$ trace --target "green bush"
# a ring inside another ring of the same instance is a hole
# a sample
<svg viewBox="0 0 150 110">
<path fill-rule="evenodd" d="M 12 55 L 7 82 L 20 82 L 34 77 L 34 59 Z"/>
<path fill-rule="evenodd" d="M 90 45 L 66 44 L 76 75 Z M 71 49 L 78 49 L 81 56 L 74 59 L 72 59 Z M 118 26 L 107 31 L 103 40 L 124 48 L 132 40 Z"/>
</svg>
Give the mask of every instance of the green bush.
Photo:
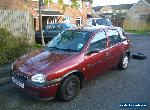
<svg viewBox="0 0 150 110">
<path fill-rule="evenodd" d="M 15 60 L 15 59 L 23 54 L 24 54 L 29 51 L 31 47 L 28 42 L 29 39 L 22 34 L 19 36 L 13 36 L 12 33 L 3 28 L 0 28 L 0 65 L 3 64 L 8 63 Z"/>
</svg>

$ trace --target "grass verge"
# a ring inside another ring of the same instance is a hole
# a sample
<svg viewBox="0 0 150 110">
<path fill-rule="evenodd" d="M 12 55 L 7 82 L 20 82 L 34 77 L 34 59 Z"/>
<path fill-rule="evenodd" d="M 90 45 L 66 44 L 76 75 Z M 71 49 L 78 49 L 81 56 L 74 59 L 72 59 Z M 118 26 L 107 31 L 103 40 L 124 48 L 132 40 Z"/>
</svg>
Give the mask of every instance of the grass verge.
<svg viewBox="0 0 150 110">
<path fill-rule="evenodd" d="M 145 35 L 150 33 L 150 31 L 146 30 L 144 31 L 136 30 L 126 30 L 126 32 L 138 34 Z"/>
</svg>

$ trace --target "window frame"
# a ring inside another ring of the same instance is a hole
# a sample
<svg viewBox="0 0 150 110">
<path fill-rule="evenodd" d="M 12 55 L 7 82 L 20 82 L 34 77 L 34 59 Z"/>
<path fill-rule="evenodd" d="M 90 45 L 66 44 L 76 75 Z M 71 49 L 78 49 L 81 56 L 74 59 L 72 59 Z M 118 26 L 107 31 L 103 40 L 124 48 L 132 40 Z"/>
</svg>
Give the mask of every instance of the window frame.
<svg viewBox="0 0 150 110">
<path fill-rule="evenodd" d="M 120 34 L 117 29 L 108 29 L 107 34 L 109 41 L 109 47 L 112 47 L 121 43 L 122 41 L 121 35 Z M 116 43 L 111 44 L 110 35 L 109 37 L 109 32 L 108 31 L 111 30 L 115 30 L 117 32 L 120 39 L 120 41 Z"/>
<path fill-rule="evenodd" d="M 93 36 L 90 41 L 89 45 L 87 49 L 88 51 L 92 50 L 90 48 L 90 46 L 93 40 L 96 36 L 97 35 L 99 34 L 97 33 L 103 32 L 105 34 L 106 44 L 105 42 L 105 47 L 103 48 L 99 48 L 98 51 L 101 51 L 107 49 L 108 45 L 107 46 L 108 42 L 107 33 L 106 34 L 105 30 L 102 29 L 102 30 L 97 31 Z M 102 40 L 101 38 L 99 41 L 99 43 L 101 39 Z M 104 38 L 103 37 L 103 39 L 104 39 Z M 99 47 L 100 47 L 100 46 L 99 45 Z"/>
<path fill-rule="evenodd" d="M 76 24 L 77 26 L 82 26 L 83 22 L 83 18 L 81 17 L 76 17 Z M 78 25 L 77 21 L 79 21 L 79 25 Z"/>
</svg>

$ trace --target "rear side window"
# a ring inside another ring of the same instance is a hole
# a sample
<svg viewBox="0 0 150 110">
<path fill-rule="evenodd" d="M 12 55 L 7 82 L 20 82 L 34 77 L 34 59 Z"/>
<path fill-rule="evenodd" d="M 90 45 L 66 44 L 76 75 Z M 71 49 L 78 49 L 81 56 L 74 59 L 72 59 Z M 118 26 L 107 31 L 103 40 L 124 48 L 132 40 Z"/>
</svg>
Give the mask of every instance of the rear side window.
<svg viewBox="0 0 150 110">
<path fill-rule="evenodd" d="M 98 25 L 102 25 L 111 26 L 112 25 L 110 20 L 106 19 L 97 19 L 96 22 Z"/>
<path fill-rule="evenodd" d="M 63 25 L 58 25 L 54 27 L 54 30 L 63 30 L 64 29 Z"/>
<path fill-rule="evenodd" d="M 122 40 L 123 41 L 127 39 L 127 37 L 123 29 L 122 28 L 118 28 L 117 30 L 119 33 Z"/>
<path fill-rule="evenodd" d="M 106 46 L 107 40 L 106 35 L 104 31 L 101 31 L 97 33 L 96 34 L 92 40 L 90 46 L 89 45 L 89 50 L 101 50 L 106 48 Z"/>
<path fill-rule="evenodd" d="M 117 30 L 108 30 L 108 34 L 110 41 L 110 45 L 112 46 L 121 42 L 121 38 L 120 35 Z"/>
</svg>

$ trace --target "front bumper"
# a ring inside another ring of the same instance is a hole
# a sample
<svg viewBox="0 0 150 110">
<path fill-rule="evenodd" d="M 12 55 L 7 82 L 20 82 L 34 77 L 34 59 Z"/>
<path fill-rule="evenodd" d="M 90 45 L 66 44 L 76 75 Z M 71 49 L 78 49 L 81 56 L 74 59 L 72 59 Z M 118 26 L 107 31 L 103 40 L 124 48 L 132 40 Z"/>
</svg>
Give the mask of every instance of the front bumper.
<svg viewBox="0 0 150 110">
<path fill-rule="evenodd" d="M 21 83 L 23 84 L 23 86 L 19 86 L 19 84 L 18 84 L 12 80 L 15 85 L 18 87 L 16 88 L 18 88 L 29 95 L 34 97 L 36 98 L 45 99 L 49 99 L 54 98 L 56 94 L 59 87 L 60 83 L 52 85 L 45 85 L 41 86 L 41 85 L 39 86 L 35 85 L 32 83 L 30 83 L 26 81 L 21 80 L 18 78 L 14 76 L 13 75 L 12 79 L 14 78 L 15 79 Z"/>
</svg>

